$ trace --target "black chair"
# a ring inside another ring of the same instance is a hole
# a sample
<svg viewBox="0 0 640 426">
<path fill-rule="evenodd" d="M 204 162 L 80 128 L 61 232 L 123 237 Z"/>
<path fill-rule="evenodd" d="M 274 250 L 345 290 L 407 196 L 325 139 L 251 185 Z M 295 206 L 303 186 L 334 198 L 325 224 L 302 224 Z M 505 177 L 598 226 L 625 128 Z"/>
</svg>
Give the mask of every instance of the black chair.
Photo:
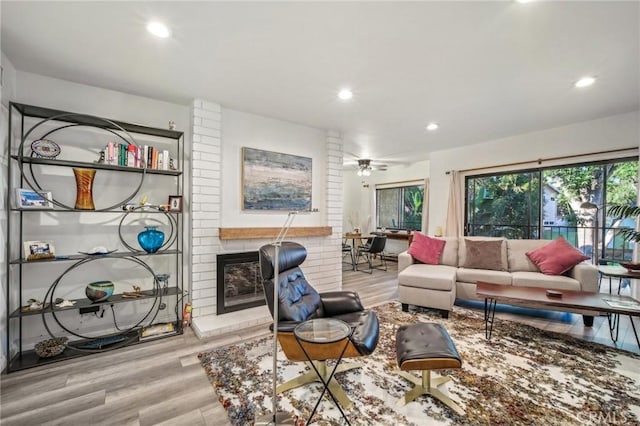
<svg viewBox="0 0 640 426">
<path fill-rule="evenodd" d="M 319 294 L 307 281 L 300 267 L 306 258 L 307 252 L 302 245 L 292 242 L 282 242 L 279 249 L 278 270 L 278 300 L 278 340 L 287 358 L 292 361 L 309 361 L 302 349 L 296 340 L 293 331 L 296 325 L 310 319 L 334 317 L 343 321 L 350 325 L 353 331 L 342 358 L 352 358 L 370 355 L 376 348 L 379 336 L 379 324 L 376 312 L 364 310 L 357 293 L 349 291 L 332 291 Z M 275 256 L 275 246 L 267 245 L 259 249 L 260 265 L 266 301 L 273 317 L 273 295 Z M 334 359 L 327 355 L 333 349 L 323 344 L 316 353 L 313 348 L 306 348 L 317 369 L 325 381 L 329 378 L 330 372 L 326 365 L 326 359 Z M 277 387 L 276 391 L 280 393 L 319 380 L 316 372 L 312 370 Z M 329 383 L 329 388 L 344 408 L 350 408 L 351 402 L 334 377 Z M 359 365 L 342 363 L 338 366 L 337 373 L 360 367 Z M 344 348 L 344 342 L 338 342 L 334 350 L 338 354 Z"/>
<path fill-rule="evenodd" d="M 360 258 L 364 257 L 369 267 L 367 270 L 362 270 L 362 272 L 366 272 L 371 274 L 374 268 L 382 269 L 387 272 L 387 265 L 383 253 L 386 243 L 386 236 L 374 235 L 373 237 L 368 239 L 364 245 L 358 248 L 356 260 L 356 270 L 361 270 L 357 268 L 360 263 Z M 380 265 L 374 267 L 372 260 L 376 256 L 380 258 Z"/>
<path fill-rule="evenodd" d="M 348 263 L 349 267 L 349 269 L 354 270 L 355 270 L 355 256 L 352 246 L 344 242 L 342 244 L 342 255 L 343 271 L 344 269 L 344 264 Z M 347 257 L 348 262 L 345 262 L 345 257 Z"/>
</svg>

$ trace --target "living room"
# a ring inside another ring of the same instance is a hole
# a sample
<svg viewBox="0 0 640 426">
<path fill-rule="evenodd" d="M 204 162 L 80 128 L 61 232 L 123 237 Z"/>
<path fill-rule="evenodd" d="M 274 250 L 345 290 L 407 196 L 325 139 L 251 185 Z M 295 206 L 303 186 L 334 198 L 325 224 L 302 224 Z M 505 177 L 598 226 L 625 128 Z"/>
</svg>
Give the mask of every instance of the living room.
<svg viewBox="0 0 640 426">
<path fill-rule="evenodd" d="M 233 334 L 249 338 L 273 318 L 264 305 L 218 315 L 216 256 L 257 250 L 272 239 L 255 236 L 260 227 L 280 229 L 287 219 L 287 211 L 252 210 L 243 208 L 243 149 L 252 148 L 312 159 L 310 204 L 308 213 L 295 215 L 288 238 L 306 246 L 305 276 L 319 292 L 341 290 L 344 278 L 339 247 L 345 233 L 358 226 L 365 235 L 377 227 L 372 197 L 377 187 L 399 182 L 428 182 L 422 231 L 429 237 L 447 231 L 451 171 L 460 171 L 459 198 L 464 206 L 464 176 L 637 157 L 640 143 L 639 48 L 640 21 L 636 2 L 557 3 L 553 2 L 403 3 L 276 4 L 272 3 L 116 3 L 2 2 L 2 120 L 0 133 L 6 148 L 11 102 L 94 116 L 184 133 L 183 184 L 180 190 L 183 247 L 180 266 L 171 279 L 181 274 L 185 300 L 191 304 L 191 330 L 203 341 Z M 123 251 L 112 227 L 95 240 L 76 232 L 73 222 L 55 222 L 56 255 L 70 255 L 99 246 Z M 20 344 L 29 350 L 50 336 L 43 326 L 7 333 L 12 310 L 0 302 L 2 329 L 2 368 L 6 369 Z M 15 281 L 8 276 L 13 255 L 2 253 L 2 298 L 14 299 Z M 163 18 L 174 34 L 161 40 L 145 33 L 146 18 Z M 152 190 L 135 196 L 130 202 L 163 205 L 174 192 Z M 49 282 L 39 284 L 18 303 L 25 304 L 30 297 L 43 301 Z M 106 320 L 86 313 L 78 321 L 91 329 L 99 329 Z M 371 159 L 373 167 L 369 176 L 358 176 L 357 159 Z M 3 207 L 3 234 L 13 242 L 18 228 L 6 229 L 9 204 Z M 69 360 L 37 368 L 32 371 L 60 370 L 79 361 Z M 576 88 L 574 82 L 588 74 L 597 78 L 591 87 Z M 7 179 L 11 153 L 3 149 L 2 174 Z M 352 88 L 352 100 L 338 99 L 339 89 Z M 5 181 L 3 197 L 13 198 L 13 188 Z M 638 285 L 634 282 L 628 294 L 638 298 Z M 127 182 L 119 182 L 112 193 L 127 189 Z M 424 129 L 431 121 L 440 124 L 436 130 Z M 192 366 L 185 353 L 179 362 Z M 625 349 L 635 347 L 632 335 Z M 84 230 L 97 222 L 88 218 Z M 60 142 L 63 157 L 70 151 Z M 407 249 L 403 241 L 393 251 Z M 99 161 L 99 151 L 88 161 Z M 238 231 L 243 237 L 226 237 Z"/>
</svg>

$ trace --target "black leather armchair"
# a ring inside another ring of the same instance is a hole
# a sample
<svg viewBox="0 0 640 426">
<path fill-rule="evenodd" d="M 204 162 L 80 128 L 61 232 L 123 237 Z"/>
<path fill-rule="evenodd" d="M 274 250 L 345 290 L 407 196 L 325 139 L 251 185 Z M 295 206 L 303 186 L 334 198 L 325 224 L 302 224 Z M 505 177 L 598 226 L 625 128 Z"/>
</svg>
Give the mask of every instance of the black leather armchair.
<svg viewBox="0 0 640 426">
<path fill-rule="evenodd" d="M 351 326 L 353 331 L 343 358 L 351 358 L 369 355 L 376 349 L 379 336 L 379 323 L 375 312 L 365 310 L 356 292 L 347 291 L 335 291 L 319 293 L 308 283 L 300 267 L 306 258 L 307 253 L 305 247 L 293 242 L 282 242 L 279 249 L 278 306 L 278 340 L 287 358 L 293 361 L 308 361 L 293 334 L 293 330 L 299 323 L 310 319 L 331 317 L 342 320 Z M 271 244 L 260 248 L 259 256 L 266 301 L 273 317 L 273 295 L 275 256 L 275 248 Z M 344 343 L 334 347 L 336 355 L 332 354 L 331 344 L 304 346 L 318 369 L 328 379 L 325 359 L 337 358 Z M 279 393 L 319 379 L 313 370 L 276 388 Z M 346 409 L 351 403 L 333 378 L 329 386 Z M 341 364 L 336 373 L 359 367 L 358 365 Z"/>
</svg>

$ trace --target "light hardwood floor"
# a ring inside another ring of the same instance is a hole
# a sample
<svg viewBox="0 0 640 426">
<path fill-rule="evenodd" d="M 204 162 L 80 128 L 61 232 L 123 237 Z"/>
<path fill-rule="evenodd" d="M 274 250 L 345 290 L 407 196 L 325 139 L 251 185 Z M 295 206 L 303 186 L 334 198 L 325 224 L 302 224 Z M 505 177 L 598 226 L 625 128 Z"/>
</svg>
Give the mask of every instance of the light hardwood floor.
<svg viewBox="0 0 640 426">
<path fill-rule="evenodd" d="M 199 341 L 189 329 L 184 335 L 130 347 L 111 352 L 76 359 L 1 376 L 0 381 L 0 424 L 8 425 L 229 425 L 225 411 L 219 403 L 197 357 L 199 352 L 269 334 L 266 327 L 262 326 L 236 333 Z M 548 313 L 538 318 L 511 312 L 498 312 L 498 316 L 529 324 L 537 327 L 569 334 L 612 346 L 608 333 L 606 318 L 597 317 L 593 328 L 583 328 L 581 316 L 557 313 Z M 366 307 L 397 299 L 397 264 L 389 262 L 389 271 L 375 270 L 371 275 L 355 271 L 343 271 L 343 288 L 358 291 Z M 640 353 L 627 319 L 622 322 L 618 347 Z"/>
</svg>

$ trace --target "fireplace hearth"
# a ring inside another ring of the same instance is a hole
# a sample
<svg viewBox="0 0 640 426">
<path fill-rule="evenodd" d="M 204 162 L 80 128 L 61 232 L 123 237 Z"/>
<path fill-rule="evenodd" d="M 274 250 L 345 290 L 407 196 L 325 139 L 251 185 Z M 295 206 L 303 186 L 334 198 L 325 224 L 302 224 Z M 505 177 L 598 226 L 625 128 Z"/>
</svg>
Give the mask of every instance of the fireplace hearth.
<svg viewBox="0 0 640 426">
<path fill-rule="evenodd" d="M 265 304 L 264 292 L 260 272 L 258 251 L 249 252 L 222 254 L 217 255 L 217 315 L 250 308 L 263 305 Z"/>
</svg>

